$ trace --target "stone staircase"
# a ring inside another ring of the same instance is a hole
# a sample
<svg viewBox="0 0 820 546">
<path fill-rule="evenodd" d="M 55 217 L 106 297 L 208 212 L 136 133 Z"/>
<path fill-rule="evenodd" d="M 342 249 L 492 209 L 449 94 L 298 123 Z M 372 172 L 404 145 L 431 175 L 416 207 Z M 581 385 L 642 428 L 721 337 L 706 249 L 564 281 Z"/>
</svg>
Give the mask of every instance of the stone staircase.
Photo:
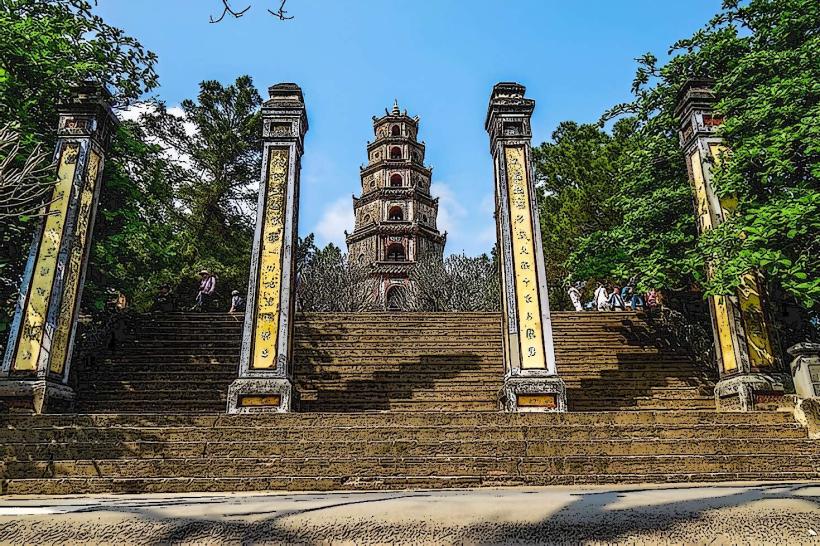
<svg viewBox="0 0 820 546">
<path fill-rule="evenodd" d="M 820 479 L 820 442 L 808 440 L 806 430 L 797 425 L 790 414 L 769 412 L 749 414 L 694 411 L 627 411 L 619 412 L 546 414 L 464 413 L 431 412 L 301 413 L 262 415 L 193 414 L 0 416 L 2 494 L 51 494 L 279 490 L 396 489 L 567 484 Z"/>
<path fill-rule="evenodd" d="M 494 313 L 414 313 L 300 314 L 295 326 L 294 379 L 300 412 L 392 411 L 496 411 L 503 378 L 500 314 Z M 98 355 L 93 365 L 78 370 L 78 411 L 83 413 L 128 412 L 224 412 L 227 387 L 236 376 L 241 339 L 242 316 L 223 314 L 172 314 L 140 317 L 134 325 L 135 338 L 116 350 Z M 660 336 L 636 313 L 555 313 L 553 319 L 558 369 L 567 386 L 570 411 L 714 409 L 711 375 L 691 357 Z"/>
<path fill-rule="evenodd" d="M 642 318 L 634 313 L 555 313 L 554 320 L 558 368 L 567 385 L 571 412 L 563 414 L 508 414 L 497 411 L 497 393 L 502 380 L 500 315 L 496 314 L 373 314 L 304 314 L 298 318 L 295 336 L 295 381 L 301 413 L 257 415 L 225 415 L 225 393 L 237 370 L 242 319 L 235 316 L 177 314 L 137 318 L 134 338 L 119 349 L 100 354 L 90 366 L 78 367 L 78 415 L 0 415 L 0 491 L 4 494 L 58 494 L 278 490 L 391 489 L 560 484 L 820 479 L 820 445 L 787 413 L 715 413 L 711 375 Z"/>
</svg>

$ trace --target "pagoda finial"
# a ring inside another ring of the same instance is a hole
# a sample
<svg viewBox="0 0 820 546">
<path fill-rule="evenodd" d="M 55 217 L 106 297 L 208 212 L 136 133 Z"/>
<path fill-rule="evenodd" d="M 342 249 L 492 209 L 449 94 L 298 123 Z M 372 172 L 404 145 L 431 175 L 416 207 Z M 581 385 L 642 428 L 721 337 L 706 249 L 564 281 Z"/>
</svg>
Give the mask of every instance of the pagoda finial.
<svg viewBox="0 0 820 546">
<path fill-rule="evenodd" d="M 394 103 L 392 111 L 392 115 L 400 115 L 400 111 L 397 99 L 394 99 Z"/>
</svg>

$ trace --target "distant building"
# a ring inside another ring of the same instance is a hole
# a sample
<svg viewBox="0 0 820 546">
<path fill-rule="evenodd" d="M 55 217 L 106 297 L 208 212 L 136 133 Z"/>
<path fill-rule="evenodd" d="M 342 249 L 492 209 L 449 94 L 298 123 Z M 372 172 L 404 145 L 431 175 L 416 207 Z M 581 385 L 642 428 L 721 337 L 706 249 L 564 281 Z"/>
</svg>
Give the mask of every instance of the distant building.
<svg viewBox="0 0 820 546">
<path fill-rule="evenodd" d="M 432 170 L 424 165 L 425 144 L 417 140 L 419 117 L 412 118 L 395 103 L 391 112 L 385 111 L 385 116 L 373 118 L 376 140 L 367 144 L 368 163 L 361 171 L 362 194 L 359 198 L 353 197 L 355 224 L 354 233 L 346 234 L 349 256 L 359 264 L 371 267 L 373 276 L 378 280 L 377 300 L 382 307 L 397 310 L 406 299 L 410 270 L 418 261 L 431 257 L 441 261 L 447 234 L 442 235 L 437 229 L 438 199 L 431 196 L 430 189 Z"/>
</svg>

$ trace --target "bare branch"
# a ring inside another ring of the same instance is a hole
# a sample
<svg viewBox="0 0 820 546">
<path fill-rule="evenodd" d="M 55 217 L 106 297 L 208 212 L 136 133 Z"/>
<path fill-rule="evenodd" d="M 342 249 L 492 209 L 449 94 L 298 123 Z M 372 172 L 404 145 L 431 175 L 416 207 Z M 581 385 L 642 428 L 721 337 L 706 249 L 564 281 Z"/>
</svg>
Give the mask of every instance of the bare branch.
<svg viewBox="0 0 820 546">
<path fill-rule="evenodd" d="M 56 181 L 54 174 L 54 165 L 49 154 L 43 151 L 39 144 L 27 155 L 21 152 L 20 133 L 10 125 L 0 126 L 0 219 L 30 215 L 47 204 L 45 200 L 52 190 Z"/>
<path fill-rule="evenodd" d="M 287 0 L 281 0 L 279 9 L 275 12 L 269 9 L 267 11 L 272 15 L 282 20 L 289 20 L 295 18 L 292 16 L 286 16 L 287 12 L 284 8 Z"/>
<path fill-rule="evenodd" d="M 225 16 L 229 14 L 235 18 L 240 18 L 251 8 L 251 4 L 239 11 L 234 10 L 230 5 L 228 0 L 222 0 L 223 10 L 221 14 L 218 19 L 214 19 L 212 15 L 210 18 L 210 22 L 212 24 L 221 22 L 225 17 Z"/>
<path fill-rule="evenodd" d="M 228 0 L 221 0 L 223 8 L 221 15 L 215 19 L 212 15 L 209 22 L 213 24 L 222 22 L 226 16 L 229 15 L 237 19 L 241 17 L 252 8 L 252 4 L 250 4 L 243 9 L 238 11 L 232 8 Z M 279 20 L 289 20 L 294 19 L 294 16 L 288 16 L 285 7 L 288 0 L 280 0 L 279 8 L 276 10 L 267 9 L 268 12 Z"/>
</svg>

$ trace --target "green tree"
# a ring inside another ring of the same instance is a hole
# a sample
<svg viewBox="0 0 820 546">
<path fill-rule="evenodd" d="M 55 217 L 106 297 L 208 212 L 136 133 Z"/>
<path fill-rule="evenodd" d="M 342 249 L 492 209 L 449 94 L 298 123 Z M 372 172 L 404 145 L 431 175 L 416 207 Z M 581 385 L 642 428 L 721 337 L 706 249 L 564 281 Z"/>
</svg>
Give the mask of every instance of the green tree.
<svg viewBox="0 0 820 546">
<path fill-rule="evenodd" d="M 183 285 L 181 261 L 185 244 L 181 211 L 174 206 L 175 187 L 184 175 L 176 164 L 168 158 L 161 145 L 148 143 L 143 127 L 134 122 L 124 122 L 119 128 L 113 140 L 110 155 L 117 160 L 107 162 L 104 174 L 104 191 L 101 192 L 84 295 L 84 303 L 87 308 L 100 309 L 104 304 L 107 289 L 116 288 L 129 296 L 134 307 L 139 310 L 148 309 L 158 285 L 167 284 L 174 287 Z"/>
<path fill-rule="evenodd" d="M 174 164 L 173 203 L 180 232 L 174 246 L 179 275 L 179 289 L 184 297 L 194 289 L 196 274 L 200 269 L 207 269 L 219 276 L 218 291 L 224 297 L 233 289 L 246 290 L 261 165 L 261 98 L 250 77 L 242 76 L 231 85 L 226 86 L 216 81 L 203 81 L 196 100 L 184 100 L 181 104 L 182 116 L 172 115 L 163 104 L 156 105 L 156 110 L 142 116 L 148 141 L 157 141 L 168 151 L 170 162 Z"/>
<path fill-rule="evenodd" d="M 628 119 L 616 123 L 611 135 L 596 125 L 564 122 L 553 132 L 551 141 L 534 148 L 533 154 L 548 284 L 551 288 L 550 301 L 553 308 L 566 308 L 569 304 L 564 288 L 568 281 L 610 276 L 609 262 L 586 265 L 583 271 L 569 270 L 569 259 L 583 237 L 608 230 L 618 223 L 621 213 L 612 197 L 618 195 L 623 182 L 618 171 L 624 155 L 628 152 L 634 124 Z"/>
<path fill-rule="evenodd" d="M 31 141 L 53 144 L 56 122 L 56 105 L 66 97 L 70 86 L 90 78 L 107 85 L 114 94 L 116 104 L 123 105 L 157 86 L 157 75 L 154 68 L 156 56 L 120 29 L 110 26 L 94 13 L 90 2 L 82 0 L 0 0 L 0 125 L 10 122 L 16 123 Z"/>
<path fill-rule="evenodd" d="M 106 23 L 94 13 L 90 2 L 79 0 L 0 0 L 0 127 L 10 126 L 19 133 L 21 146 L 18 152 L 21 158 L 30 157 L 36 149 L 49 150 L 54 146 L 57 116 L 56 105 L 66 97 L 71 86 L 87 79 L 99 81 L 110 88 L 119 106 L 156 87 L 155 56 L 143 48 L 138 41 Z M 34 215 L 0 221 L 0 332 L 2 332 L 12 311 L 32 234 L 38 218 Z"/>
<path fill-rule="evenodd" d="M 672 59 L 661 67 L 652 53 L 641 57 L 633 88 L 636 100 L 610 109 L 601 122 L 628 115 L 635 121 L 628 153 L 622 155 L 615 168 L 621 187 L 611 204 L 622 213 L 615 226 L 581 237 L 565 266 L 577 276 L 608 274 L 624 278 L 637 275 L 644 286 L 685 288 L 693 278 L 704 286 L 707 294 L 729 294 L 737 287 L 741 274 L 757 269 L 806 307 L 816 309 L 820 298 L 820 220 L 817 213 L 820 202 L 820 145 L 820 5 L 810 0 L 726 0 L 718 14 L 701 30 L 671 46 Z M 695 236 L 690 191 L 677 138 L 677 122 L 674 113 L 678 93 L 688 78 L 714 78 L 719 110 L 727 120 L 720 132 L 732 151 L 715 168 L 719 195 L 739 198 L 739 208 L 726 223 L 700 239 Z M 710 263 L 714 276 L 705 279 L 706 262 Z"/>
</svg>

